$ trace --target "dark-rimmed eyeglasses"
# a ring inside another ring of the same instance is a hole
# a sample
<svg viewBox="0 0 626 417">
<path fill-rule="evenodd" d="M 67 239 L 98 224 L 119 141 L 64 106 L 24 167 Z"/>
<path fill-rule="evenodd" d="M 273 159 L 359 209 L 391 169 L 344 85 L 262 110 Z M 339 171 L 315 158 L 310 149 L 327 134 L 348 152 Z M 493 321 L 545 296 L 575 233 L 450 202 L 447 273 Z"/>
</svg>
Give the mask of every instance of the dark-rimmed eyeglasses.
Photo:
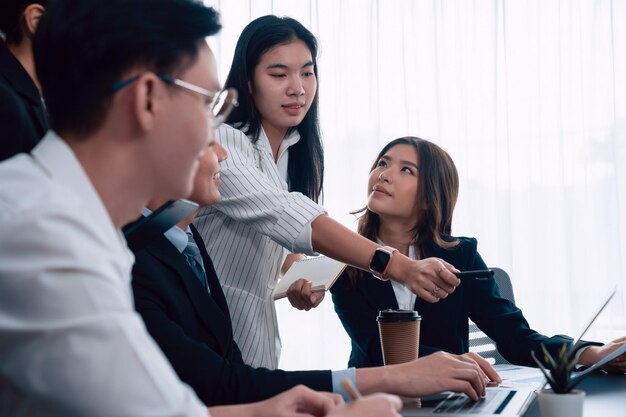
<svg viewBox="0 0 626 417">
<path fill-rule="evenodd" d="M 167 74 L 155 72 L 154 74 L 165 83 L 172 84 L 187 90 L 201 95 L 209 99 L 208 109 L 208 113 L 214 117 L 214 126 L 215 128 L 225 121 L 234 108 L 238 105 L 238 92 L 233 88 L 227 88 L 215 93 L 190 83 L 173 77 Z M 116 82 L 111 88 L 113 92 L 117 92 L 138 79 L 143 74 L 139 74 L 127 79 Z"/>
</svg>

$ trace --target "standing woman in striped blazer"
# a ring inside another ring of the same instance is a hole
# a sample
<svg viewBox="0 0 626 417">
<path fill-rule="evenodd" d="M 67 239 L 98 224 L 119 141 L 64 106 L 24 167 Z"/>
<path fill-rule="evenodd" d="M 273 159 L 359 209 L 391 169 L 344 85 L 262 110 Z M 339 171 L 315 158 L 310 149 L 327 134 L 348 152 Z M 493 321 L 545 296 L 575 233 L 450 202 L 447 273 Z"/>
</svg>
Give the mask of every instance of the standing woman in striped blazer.
<svg viewBox="0 0 626 417">
<path fill-rule="evenodd" d="M 383 247 L 349 230 L 328 216 L 318 203 L 322 192 L 324 161 L 318 119 L 317 41 L 311 32 L 294 19 L 269 15 L 258 18 L 246 26 L 239 38 L 225 87 L 238 89 L 240 105 L 217 131 L 218 139 L 231 156 L 222 163 L 221 182 L 222 202 L 203 209 L 195 221 L 205 241 L 228 302 L 233 324 L 234 337 L 247 364 L 257 367 L 277 368 L 280 351 L 280 343 L 272 292 L 288 253 L 323 254 L 365 270 L 370 270 L 381 279 L 391 279 L 403 284 L 425 301 L 433 303 L 453 292 L 460 281 L 451 273 L 456 270 L 451 264 L 436 258 L 413 260 L 388 247 Z M 289 297 L 291 304 L 300 309 L 315 307 L 323 297 L 323 293 L 313 293 L 305 280 L 300 280 L 290 287 Z"/>
</svg>

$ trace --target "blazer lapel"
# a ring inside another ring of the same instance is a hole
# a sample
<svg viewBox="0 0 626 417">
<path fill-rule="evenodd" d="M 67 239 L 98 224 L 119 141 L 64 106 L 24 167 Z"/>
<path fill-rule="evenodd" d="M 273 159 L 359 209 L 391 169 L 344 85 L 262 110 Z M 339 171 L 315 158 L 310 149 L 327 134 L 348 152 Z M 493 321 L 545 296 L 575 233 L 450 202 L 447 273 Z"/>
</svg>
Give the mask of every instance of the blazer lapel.
<svg viewBox="0 0 626 417">
<path fill-rule="evenodd" d="M 398 309 L 398 305 L 392 285 L 390 281 L 383 281 L 376 278 L 372 274 L 367 274 L 363 279 L 362 283 L 360 286 L 362 292 L 363 290 L 366 299 L 378 310 L 389 309 Z"/>
<path fill-rule="evenodd" d="M 225 353 L 229 350 L 226 342 L 232 339 L 232 329 L 230 319 L 227 312 L 225 313 L 216 302 L 206 291 L 187 262 L 184 256 L 163 236 L 157 239 L 145 249 L 153 256 L 174 271 L 182 283 L 196 311 L 203 321 L 208 329 L 215 335 Z"/>
<path fill-rule="evenodd" d="M 224 314 L 230 317 L 230 314 L 225 296 L 213 265 L 212 261 L 207 252 L 204 242 L 196 228 L 191 223 L 190 227 L 196 243 L 200 250 L 203 261 L 212 298 L 222 310 Z"/>
</svg>

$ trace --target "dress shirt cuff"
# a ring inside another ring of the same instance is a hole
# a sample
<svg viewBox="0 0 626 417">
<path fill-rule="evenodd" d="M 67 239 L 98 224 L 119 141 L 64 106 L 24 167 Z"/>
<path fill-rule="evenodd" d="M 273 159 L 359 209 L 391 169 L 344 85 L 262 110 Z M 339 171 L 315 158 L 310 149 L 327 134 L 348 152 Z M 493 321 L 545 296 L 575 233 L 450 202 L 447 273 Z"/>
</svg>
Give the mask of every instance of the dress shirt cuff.
<svg viewBox="0 0 626 417">
<path fill-rule="evenodd" d="M 585 350 L 592 346 L 602 346 L 605 344 L 597 342 L 592 342 L 580 341 L 577 345 L 575 349 L 576 353 L 580 356 Z M 579 367 L 583 365 L 578 364 Z"/>
<path fill-rule="evenodd" d="M 575 349 L 576 352 L 580 351 L 584 351 L 587 348 L 593 346 L 602 346 L 605 344 L 603 343 L 598 342 L 581 340 L 576 344 Z"/>
<path fill-rule="evenodd" d="M 332 371 L 332 382 L 333 392 L 341 395 L 345 401 L 350 401 L 351 398 L 345 390 L 341 386 L 341 380 L 348 378 L 352 383 L 355 388 L 356 386 L 356 368 L 352 367 L 347 369 L 338 371 Z"/>
<path fill-rule="evenodd" d="M 581 348 L 579 348 L 575 350 L 578 357 L 580 357 L 584 351 L 590 347 L 592 347 L 588 345 Z M 585 367 L 579 363 L 576 364 L 576 369 Z"/>
<path fill-rule="evenodd" d="M 307 197 L 299 193 L 291 193 L 290 198 L 283 207 L 283 211 L 278 218 L 274 228 L 274 232 L 278 238 L 274 240 L 294 253 L 303 253 L 311 256 L 315 254 L 310 237 L 303 246 L 300 245 L 298 238 L 304 229 L 311 228 L 311 223 L 320 215 L 325 213 L 325 210 Z"/>
<path fill-rule="evenodd" d="M 314 251 L 312 244 L 312 222 L 325 212 L 319 212 L 303 227 L 300 233 L 296 239 L 294 243 L 294 247 L 299 248 L 310 248 L 310 252 L 304 252 L 310 256 L 315 256 L 320 255 Z"/>
</svg>

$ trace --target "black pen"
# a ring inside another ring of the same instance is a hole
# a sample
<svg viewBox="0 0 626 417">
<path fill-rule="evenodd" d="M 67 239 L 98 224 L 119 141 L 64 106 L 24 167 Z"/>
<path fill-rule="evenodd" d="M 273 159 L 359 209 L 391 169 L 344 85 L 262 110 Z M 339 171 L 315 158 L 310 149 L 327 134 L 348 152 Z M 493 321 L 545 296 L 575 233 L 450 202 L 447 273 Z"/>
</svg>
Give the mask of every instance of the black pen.
<svg viewBox="0 0 626 417">
<path fill-rule="evenodd" d="M 464 271 L 462 272 L 453 272 L 456 277 L 460 279 L 463 278 L 467 278 L 486 279 L 493 278 L 494 272 L 493 270 L 487 269 L 485 270 Z"/>
</svg>

